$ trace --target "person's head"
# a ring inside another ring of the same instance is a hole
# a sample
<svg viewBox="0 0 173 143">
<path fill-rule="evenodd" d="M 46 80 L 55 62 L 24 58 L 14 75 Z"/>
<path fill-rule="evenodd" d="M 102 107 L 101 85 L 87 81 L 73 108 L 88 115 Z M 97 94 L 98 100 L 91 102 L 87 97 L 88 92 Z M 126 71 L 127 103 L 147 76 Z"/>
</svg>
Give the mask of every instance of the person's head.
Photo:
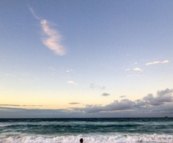
<svg viewBox="0 0 173 143">
<path fill-rule="evenodd" d="M 80 143 L 83 143 L 83 138 L 81 138 L 80 141 Z"/>
</svg>

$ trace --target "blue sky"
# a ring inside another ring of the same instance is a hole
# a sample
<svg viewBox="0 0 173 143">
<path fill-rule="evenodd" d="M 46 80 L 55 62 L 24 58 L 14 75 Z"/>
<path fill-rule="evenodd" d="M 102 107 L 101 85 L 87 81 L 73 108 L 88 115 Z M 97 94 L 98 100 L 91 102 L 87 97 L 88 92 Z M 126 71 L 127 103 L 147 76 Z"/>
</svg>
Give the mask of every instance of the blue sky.
<svg viewBox="0 0 173 143">
<path fill-rule="evenodd" d="M 7 117 L 111 117 L 122 117 L 127 116 L 131 117 L 150 116 L 172 116 L 173 103 L 173 81 L 171 80 L 173 77 L 173 46 L 173 27 L 173 2 L 170 0 L 165 1 L 161 0 L 116 0 L 93 0 L 84 1 L 76 0 L 72 1 L 66 0 L 38 1 L 20 0 L 15 1 L 5 0 L 1 0 L 0 3 L 0 105 L 0 118 Z M 145 111 L 145 115 L 140 113 Z"/>
</svg>

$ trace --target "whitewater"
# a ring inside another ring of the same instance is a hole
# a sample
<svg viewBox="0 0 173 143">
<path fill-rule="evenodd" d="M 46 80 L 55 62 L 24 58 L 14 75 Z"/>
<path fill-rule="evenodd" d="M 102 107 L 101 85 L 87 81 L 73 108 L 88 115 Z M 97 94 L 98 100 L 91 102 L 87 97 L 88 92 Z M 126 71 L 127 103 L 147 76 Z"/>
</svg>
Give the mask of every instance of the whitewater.
<svg viewBox="0 0 173 143">
<path fill-rule="evenodd" d="M 80 138 L 84 138 L 84 143 L 173 143 L 173 118 L 94 118 L 96 119 L 91 118 L 73 119 L 75 118 L 71 119 L 0 119 L 0 143 L 79 143 Z"/>
</svg>

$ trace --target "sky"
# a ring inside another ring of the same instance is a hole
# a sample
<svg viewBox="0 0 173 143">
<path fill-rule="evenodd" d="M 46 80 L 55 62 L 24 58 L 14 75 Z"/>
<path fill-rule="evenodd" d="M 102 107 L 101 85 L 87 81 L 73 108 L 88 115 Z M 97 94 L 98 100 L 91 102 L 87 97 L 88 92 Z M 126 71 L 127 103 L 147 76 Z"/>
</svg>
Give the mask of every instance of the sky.
<svg viewBox="0 0 173 143">
<path fill-rule="evenodd" d="M 1 0 L 0 3 L 0 118 L 47 118 L 114 117 L 162 117 L 166 116 L 173 117 L 173 31 L 173 0 L 151 0 L 89 0 L 85 1 L 79 0 L 36 0 Z"/>
</svg>

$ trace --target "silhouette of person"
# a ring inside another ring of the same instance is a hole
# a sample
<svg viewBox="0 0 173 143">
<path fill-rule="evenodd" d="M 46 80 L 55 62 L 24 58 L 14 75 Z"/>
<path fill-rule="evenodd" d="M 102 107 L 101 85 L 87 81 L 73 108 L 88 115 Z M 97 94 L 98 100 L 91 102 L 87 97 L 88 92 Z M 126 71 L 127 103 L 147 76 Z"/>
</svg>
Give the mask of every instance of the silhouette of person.
<svg viewBox="0 0 173 143">
<path fill-rule="evenodd" d="M 80 141 L 80 143 L 83 143 L 83 138 L 81 138 Z"/>
</svg>

